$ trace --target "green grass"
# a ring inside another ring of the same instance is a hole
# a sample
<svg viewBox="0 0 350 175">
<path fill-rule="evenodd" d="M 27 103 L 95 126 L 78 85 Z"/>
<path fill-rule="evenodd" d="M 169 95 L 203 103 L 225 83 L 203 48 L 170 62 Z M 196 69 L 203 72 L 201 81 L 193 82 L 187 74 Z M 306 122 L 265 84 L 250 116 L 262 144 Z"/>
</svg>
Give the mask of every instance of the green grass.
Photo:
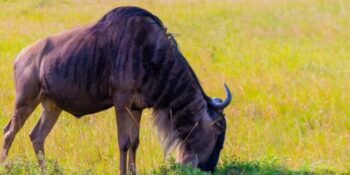
<svg viewBox="0 0 350 175">
<path fill-rule="evenodd" d="M 16 0 L 12 1 L 0 0 L 0 126 L 3 127 L 9 120 L 13 109 L 14 91 L 12 72 L 12 63 L 16 54 L 27 45 L 43 37 L 69 28 L 94 22 L 112 8 L 123 5 L 137 5 L 149 10 L 161 18 L 170 32 L 175 33 L 181 49 L 197 74 L 208 95 L 224 96 L 223 81 L 231 87 L 234 99 L 232 103 L 225 112 L 228 120 L 227 138 L 217 173 L 248 174 L 295 174 L 312 173 L 329 174 L 350 173 L 350 2 L 346 0 L 310 0 L 306 1 L 280 0 L 228 0 L 212 1 L 208 0 L 190 1 L 108 1 L 88 0 L 84 1 L 48 0 Z M 118 170 L 118 150 L 116 142 L 115 119 L 113 109 L 78 120 L 66 113 L 61 116 L 46 142 L 46 152 L 60 171 L 69 174 L 115 174 Z M 146 111 L 143 116 L 141 126 L 141 141 L 137 156 L 138 172 L 152 173 L 161 173 L 165 171 L 175 174 L 187 172 L 196 174 L 197 170 L 165 162 L 155 131 L 151 125 L 151 111 Z M 17 136 L 10 152 L 9 166 L 24 172 L 26 166 L 35 168 L 34 154 L 28 134 L 38 119 L 40 112 L 38 107 Z M 0 172 L 8 171 L 3 164 Z"/>
<path fill-rule="evenodd" d="M 243 161 L 238 159 L 234 159 L 230 158 L 229 160 L 224 160 L 222 164 L 212 173 L 208 172 L 203 172 L 199 169 L 188 166 L 175 163 L 174 159 L 171 159 L 154 169 L 141 171 L 139 174 L 167 175 L 176 175 L 180 174 L 191 175 L 231 175 L 240 174 L 244 175 L 259 174 L 294 175 L 317 174 L 335 174 L 336 172 L 329 170 L 325 169 L 312 172 L 304 169 L 296 170 L 289 169 L 279 164 L 273 159 L 266 160 L 262 161 Z M 48 159 L 44 170 L 40 168 L 35 160 L 30 160 L 17 158 L 17 159 L 8 161 L 4 163 L 0 166 L 0 174 L 16 175 L 23 174 L 27 174 L 31 175 L 44 173 L 50 175 L 62 175 L 67 173 L 59 164 L 56 160 L 52 159 Z M 90 168 L 88 169 L 79 169 L 69 173 L 72 174 L 76 174 L 83 175 L 102 174 L 105 172 L 96 172 Z"/>
</svg>

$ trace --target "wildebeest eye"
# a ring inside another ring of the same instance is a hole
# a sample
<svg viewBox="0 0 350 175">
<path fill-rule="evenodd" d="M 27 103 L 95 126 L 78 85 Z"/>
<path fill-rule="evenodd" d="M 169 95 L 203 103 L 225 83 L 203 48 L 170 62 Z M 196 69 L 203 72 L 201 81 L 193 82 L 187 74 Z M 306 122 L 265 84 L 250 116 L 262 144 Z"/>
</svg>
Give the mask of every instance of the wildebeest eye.
<svg viewBox="0 0 350 175">
<path fill-rule="evenodd" d="M 212 126 L 213 126 L 219 131 L 218 134 L 220 134 L 226 130 L 226 122 L 224 116 L 224 114 L 223 113 L 213 112 L 212 112 L 210 116 L 211 116 L 213 120 L 212 122 Z"/>
<path fill-rule="evenodd" d="M 214 120 L 219 121 L 217 120 L 222 120 L 224 117 L 225 116 L 222 110 L 208 110 L 208 112 L 211 118 Z"/>
<path fill-rule="evenodd" d="M 215 125 L 215 128 L 219 131 L 218 134 L 220 134 L 226 130 L 226 125 L 221 122 L 215 122 L 214 127 Z"/>
</svg>

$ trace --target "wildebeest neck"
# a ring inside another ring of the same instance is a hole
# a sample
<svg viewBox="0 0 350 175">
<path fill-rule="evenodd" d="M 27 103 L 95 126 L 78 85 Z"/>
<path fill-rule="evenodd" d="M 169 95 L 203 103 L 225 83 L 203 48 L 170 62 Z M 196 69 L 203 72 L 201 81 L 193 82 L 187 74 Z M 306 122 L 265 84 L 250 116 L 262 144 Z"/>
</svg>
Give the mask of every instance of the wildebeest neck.
<svg viewBox="0 0 350 175">
<path fill-rule="evenodd" d="M 154 86 L 150 86 L 151 98 L 153 102 L 155 110 L 155 123 L 158 128 L 163 140 L 162 142 L 166 152 L 168 152 L 170 148 L 182 141 L 187 137 L 191 136 L 191 131 L 200 119 L 201 115 L 198 115 L 205 110 L 207 105 L 206 96 L 200 85 L 198 80 L 190 66 L 178 49 L 174 38 L 170 37 L 167 41 L 167 48 L 165 52 L 159 52 L 155 55 L 159 57 L 164 57 L 164 61 L 161 68 L 154 77 L 156 82 Z"/>
<path fill-rule="evenodd" d="M 196 104 L 192 107 L 187 115 L 197 112 L 204 107 L 205 96 L 197 78 L 193 72 L 190 66 L 186 60 L 178 49 L 175 41 L 172 37 L 168 40 L 170 41 L 167 51 L 164 53 L 166 58 L 163 64 L 162 62 L 162 67 L 159 71 L 155 76 L 157 81 L 157 85 L 154 89 L 151 99 L 154 100 L 153 107 L 156 109 L 162 109 L 166 108 L 172 110 L 173 114 L 175 114 L 181 110 L 182 113 L 183 109 L 190 107 L 194 103 Z M 162 53 L 157 53 L 157 57 L 160 56 L 162 57 Z"/>
</svg>

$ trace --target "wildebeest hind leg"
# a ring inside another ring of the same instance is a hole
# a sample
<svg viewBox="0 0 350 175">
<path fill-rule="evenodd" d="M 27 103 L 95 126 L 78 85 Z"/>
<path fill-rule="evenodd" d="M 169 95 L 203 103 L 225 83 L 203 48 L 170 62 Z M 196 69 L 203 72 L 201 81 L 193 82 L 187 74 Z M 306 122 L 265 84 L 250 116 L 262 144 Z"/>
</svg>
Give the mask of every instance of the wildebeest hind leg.
<svg viewBox="0 0 350 175">
<path fill-rule="evenodd" d="M 8 124 L 4 127 L 3 131 L 4 133 L 2 149 L 1 156 L 1 161 L 5 160 L 8 154 L 10 148 L 16 135 L 18 132 L 23 126 L 25 122 L 29 116 L 33 111 L 35 109 L 39 102 L 39 100 L 37 96 L 33 98 L 33 96 L 28 96 L 21 93 L 17 93 L 19 94 L 16 96 L 15 107 L 14 112 L 12 117 Z"/>
<path fill-rule="evenodd" d="M 50 100 L 46 99 L 41 102 L 42 106 L 42 113 L 40 118 L 36 125 L 33 129 L 30 134 L 30 138 L 32 142 L 34 149 L 35 153 L 37 156 L 39 162 L 39 166 L 44 167 L 45 162 L 44 159 L 44 143 L 47 136 L 53 127 L 57 120 L 62 110 L 53 102 Z"/>
</svg>

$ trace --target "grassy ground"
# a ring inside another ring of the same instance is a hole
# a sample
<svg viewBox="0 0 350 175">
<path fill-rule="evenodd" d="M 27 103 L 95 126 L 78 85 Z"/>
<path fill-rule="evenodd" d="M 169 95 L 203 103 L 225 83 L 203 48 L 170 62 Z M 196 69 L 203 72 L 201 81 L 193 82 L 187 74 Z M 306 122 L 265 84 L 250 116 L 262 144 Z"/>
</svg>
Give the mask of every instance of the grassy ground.
<svg viewBox="0 0 350 175">
<path fill-rule="evenodd" d="M 14 91 L 12 73 L 12 63 L 16 54 L 25 46 L 45 36 L 76 26 L 94 22 L 110 9 L 123 5 L 138 5 L 151 11 L 162 19 L 169 31 L 175 33 L 181 49 L 196 72 L 208 95 L 224 96 L 223 81 L 231 87 L 234 99 L 226 111 L 228 122 L 228 134 L 217 174 L 269 174 L 340 173 L 350 173 L 350 2 L 346 0 L 310 0 L 306 1 L 278 0 L 186 1 L 124 1 L 76 0 L 72 1 L 62 0 L 0 0 L 0 126 L 2 127 L 9 121 L 13 107 Z M 118 170 L 118 158 L 116 140 L 115 118 L 112 109 L 78 120 L 64 112 L 46 142 L 46 151 L 49 158 L 54 159 L 50 164 L 54 173 L 63 172 L 69 174 L 115 174 Z M 151 125 L 151 111 L 146 111 L 142 120 L 141 139 L 137 162 L 139 172 L 160 174 L 199 173 L 198 171 L 171 163 L 164 163 L 162 151 L 154 130 Z M 9 162 L 0 166 L 0 174 L 7 173 L 14 169 L 15 173 L 24 172 L 38 172 L 33 161 L 34 155 L 28 134 L 39 117 L 40 109 L 37 109 L 17 136 L 10 153 Z"/>
</svg>

